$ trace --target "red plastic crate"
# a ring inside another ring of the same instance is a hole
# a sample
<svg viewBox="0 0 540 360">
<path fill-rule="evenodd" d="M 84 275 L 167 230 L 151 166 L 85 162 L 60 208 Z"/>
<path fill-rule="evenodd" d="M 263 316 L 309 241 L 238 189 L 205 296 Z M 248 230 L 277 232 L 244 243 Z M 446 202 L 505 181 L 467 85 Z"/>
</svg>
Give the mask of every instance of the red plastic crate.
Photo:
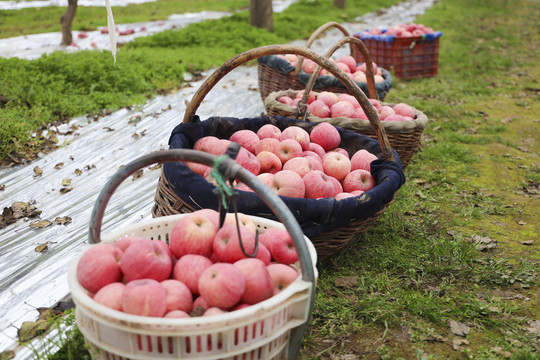
<svg viewBox="0 0 540 360">
<path fill-rule="evenodd" d="M 379 66 L 392 71 L 395 76 L 405 79 L 425 77 L 431 77 L 437 75 L 438 67 L 439 37 L 432 39 L 424 39 L 420 36 L 416 37 L 402 38 L 394 38 L 392 42 L 382 40 L 366 38 L 362 38 L 359 34 L 355 34 L 356 37 L 360 38 L 367 48 L 373 61 Z M 357 62 L 364 62 L 362 55 L 357 51 L 355 55 Z"/>
</svg>

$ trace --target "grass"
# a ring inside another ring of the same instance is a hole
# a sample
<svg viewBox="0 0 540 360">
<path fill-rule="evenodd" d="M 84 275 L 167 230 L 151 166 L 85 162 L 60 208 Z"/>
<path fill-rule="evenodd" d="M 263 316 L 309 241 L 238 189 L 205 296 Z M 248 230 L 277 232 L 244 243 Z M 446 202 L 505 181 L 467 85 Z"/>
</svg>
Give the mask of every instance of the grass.
<svg viewBox="0 0 540 360">
<path fill-rule="evenodd" d="M 532 320 L 540 321 L 539 278 L 540 255 L 538 241 L 539 133 L 537 115 L 539 111 L 538 80 L 539 25 L 535 21 L 540 10 L 538 2 L 526 0 L 511 3 L 503 0 L 442 0 L 417 20 L 443 32 L 439 56 L 439 72 L 436 77 L 405 81 L 397 79 L 387 98 L 388 102 L 406 102 L 422 110 L 431 119 L 423 135 L 422 149 L 406 169 L 407 181 L 392 204 L 375 224 L 348 249 L 318 264 L 320 271 L 314 310 L 302 352 L 302 359 L 354 358 L 363 359 L 540 359 L 539 335 L 528 329 Z M 137 41 L 121 49 L 120 55 L 132 52 L 148 53 L 150 48 L 166 57 L 178 50 L 168 48 L 184 38 L 176 31 Z M 187 34 L 205 34 L 197 50 L 218 49 L 216 57 L 228 55 L 211 34 L 204 33 L 205 27 L 193 26 Z M 307 33 L 311 23 L 306 18 L 306 28 L 265 34 L 267 41 L 291 39 L 293 34 Z M 303 2 L 275 21 L 308 17 L 297 10 L 318 5 Z M 471 330 L 465 338 L 454 334 L 449 325 L 452 321 L 464 324 Z M 480 252 L 472 236 L 488 238 L 497 245 Z M 211 65 L 186 53 L 182 58 L 201 68 Z M 223 30 L 233 21 L 245 20 L 246 14 L 239 14 L 219 24 Z M 75 353 L 74 360 L 86 354 L 84 347 L 79 344 Z M 74 342 L 67 342 L 66 346 L 76 345 L 81 336 L 74 328 Z M 346 286 L 336 286 L 343 277 L 354 279 Z M 522 244 L 533 239 L 532 245 Z"/>
</svg>

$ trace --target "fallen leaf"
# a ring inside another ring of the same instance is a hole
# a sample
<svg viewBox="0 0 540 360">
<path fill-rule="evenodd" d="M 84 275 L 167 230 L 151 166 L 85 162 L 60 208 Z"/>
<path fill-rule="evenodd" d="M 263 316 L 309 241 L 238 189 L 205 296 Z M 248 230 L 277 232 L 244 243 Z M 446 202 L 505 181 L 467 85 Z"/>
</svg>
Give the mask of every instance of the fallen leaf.
<svg viewBox="0 0 540 360">
<path fill-rule="evenodd" d="M 38 220 L 40 221 L 35 221 L 30 223 L 30 228 L 44 228 L 49 226 L 53 223 L 51 221 L 47 220 Z"/>
<path fill-rule="evenodd" d="M 65 164 L 61 162 L 61 163 L 56 164 L 54 167 L 55 169 L 59 169 L 63 167 L 64 165 Z"/>
<path fill-rule="evenodd" d="M 82 174 L 82 170 L 78 169 L 77 169 L 73 172 L 78 176 L 80 176 Z"/>
<path fill-rule="evenodd" d="M 54 224 L 61 225 L 66 225 L 70 223 L 71 223 L 72 220 L 73 219 L 67 216 L 63 216 L 65 217 L 56 217 L 53 222 Z"/>
<path fill-rule="evenodd" d="M 34 167 L 33 171 L 36 177 L 39 176 L 41 176 L 43 172 L 37 165 L 36 167 Z"/>
<path fill-rule="evenodd" d="M 530 320 L 526 323 L 531 326 L 530 327 L 526 327 L 525 329 L 530 332 L 534 334 L 540 335 L 540 321 L 538 320 Z"/>
<path fill-rule="evenodd" d="M 501 123 L 505 124 L 509 123 L 513 121 L 513 118 L 511 117 L 506 117 L 502 119 L 501 118 Z"/>
<path fill-rule="evenodd" d="M 134 173 L 132 179 L 134 180 L 141 177 L 142 176 L 144 171 L 143 169 L 140 169 Z"/>
<path fill-rule="evenodd" d="M 338 287 L 345 287 L 349 288 L 356 287 L 358 284 L 358 280 L 359 278 L 355 276 L 347 276 L 343 277 L 340 277 L 335 280 L 335 286 Z"/>
<path fill-rule="evenodd" d="M 96 168 L 96 166 L 94 165 L 85 165 L 84 170 L 85 170 L 89 171 L 88 170 Z"/>
<path fill-rule="evenodd" d="M 36 252 L 40 252 L 40 253 L 44 251 L 47 251 L 48 250 L 48 246 L 49 242 L 45 242 L 45 243 L 38 245 L 35 249 Z"/>
<path fill-rule="evenodd" d="M 71 187 L 65 187 L 61 189 L 58 191 L 62 194 L 64 194 L 74 189 Z"/>
<path fill-rule="evenodd" d="M 534 241 L 535 240 L 528 240 L 526 241 L 521 241 L 519 242 L 523 245 L 533 245 Z"/>
<path fill-rule="evenodd" d="M 0 353 L 0 360 L 10 360 L 14 358 L 15 356 L 15 352 L 11 350 L 7 350 Z"/>
<path fill-rule="evenodd" d="M 526 147 L 522 146 L 519 146 L 516 148 L 523 152 L 528 153 L 531 151 Z"/>
<path fill-rule="evenodd" d="M 18 332 L 19 341 L 24 342 L 30 340 L 43 333 L 48 329 L 49 325 L 48 320 L 40 319 L 36 321 L 26 321 L 21 324 L 21 327 Z"/>
<path fill-rule="evenodd" d="M 476 246 L 477 250 L 482 251 L 498 247 L 497 246 L 497 242 L 493 240 L 488 237 L 483 237 L 476 235 L 472 235 L 471 238 L 471 242 L 473 242 Z"/>
<path fill-rule="evenodd" d="M 154 170 L 162 168 L 163 164 L 155 164 L 157 165 L 150 166 L 149 169 L 150 170 Z"/>
<path fill-rule="evenodd" d="M 63 178 L 65 179 L 62 179 L 62 186 L 70 186 L 71 184 L 71 179 L 67 178 Z"/>
<path fill-rule="evenodd" d="M 520 225 L 526 225 L 527 223 L 523 221 L 518 221 L 517 223 Z"/>
<path fill-rule="evenodd" d="M 456 320 L 449 320 L 448 323 L 448 327 L 449 325 L 450 329 L 455 335 L 464 337 L 469 334 L 470 330 L 470 327 L 463 323 L 455 321 Z"/>
<path fill-rule="evenodd" d="M 115 131 L 115 130 L 109 127 L 106 127 L 102 128 L 109 132 Z"/>
<path fill-rule="evenodd" d="M 464 345 L 469 345 L 469 341 L 465 339 L 453 339 L 452 343 L 453 345 L 453 349 L 456 350 L 461 350 L 461 347 Z"/>
</svg>

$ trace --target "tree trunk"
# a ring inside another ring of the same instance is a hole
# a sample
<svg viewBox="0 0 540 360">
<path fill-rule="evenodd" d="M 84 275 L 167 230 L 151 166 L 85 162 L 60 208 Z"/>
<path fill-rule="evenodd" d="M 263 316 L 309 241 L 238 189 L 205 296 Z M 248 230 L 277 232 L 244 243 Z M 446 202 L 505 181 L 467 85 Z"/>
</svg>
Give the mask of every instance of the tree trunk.
<svg viewBox="0 0 540 360">
<path fill-rule="evenodd" d="M 266 29 L 271 32 L 273 32 L 274 25 L 273 21 L 273 17 L 272 0 L 250 0 L 250 15 L 251 25 L 257 27 Z"/>
<path fill-rule="evenodd" d="M 68 0 L 68 6 L 65 13 L 60 19 L 61 28 L 62 36 L 62 40 L 61 45 L 68 46 L 73 42 L 72 31 L 71 33 L 72 26 L 72 22 L 75 16 L 77 8 L 77 0 Z"/>
<path fill-rule="evenodd" d="M 346 0 L 333 0 L 333 5 L 339 8 L 344 9 L 345 9 L 346 5 Z"/>
</svg>

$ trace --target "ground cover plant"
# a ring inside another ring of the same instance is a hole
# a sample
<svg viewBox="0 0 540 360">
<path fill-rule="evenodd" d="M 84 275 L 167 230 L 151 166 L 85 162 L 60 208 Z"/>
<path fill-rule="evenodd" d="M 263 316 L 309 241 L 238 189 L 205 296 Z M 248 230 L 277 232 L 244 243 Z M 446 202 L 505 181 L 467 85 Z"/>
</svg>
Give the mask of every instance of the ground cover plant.
<svg viewBox="0 0 540 360">
<path fill-rule="evenodd" d="M 283 13 L 275 14 L 275 33 L 249 26 L 249 15 L 246 10 L 230 17 L 193 24 L 177 31 L 171 30 L 144 38 L 139 38 L 119 49 L 116 64 L 112 62 L 109 51 L 83 51 L 72 54 L 58 53 L 43 56 L 36 60 L 0 59 L 0 147 L 0 157 L 12 161 L 23 158 L 28 160 L 45 145 L 54 146 L 54 135 L 40 132 L 35 137 L 29 137 L 30 133 L 39 129 L 45 130 L 52 124 L 66 121 L 73 117 L 91 113 L 98 113 L 100 109 L 116 110 L 120 108 L 142 103 L 154 94 L 168 92 L 182 86 L 184 72 L 200 71 L 219 65 L 236 54 L 258 46 L 283 43 L 296 39 L 306 38 L 323 23 L 337 19 L 352 20 L 357 16 L 374 10 L 381 6 L 390 6 L 398 0 L 385 0 L 376 6 L 365 0 L 349 1 L 346 11 L 333 7 L 330 1 L 311 2 L 303 1 L 294 4 Z"/>
<path fill-rule="evenodd" d="M 422 141 L 423 147 L 406 170 L 407 181 L 394 202 L 374 225 L 351 247 L 319 264 L 320 273 L 314 312 L 301 354 L 304 359 L 540 359 L 540 328 L 538 214 L 539 158 L 540 152 L 538 122 L 539 101 L 538 24 L 534 21 L 540 9 L 537 2 L 524 0 L 511 3 L 501 0 L 442 0 L 417 20 L 444 32 L 440 50 L 439 73 L 436 77 L 405 81 L 397 79 L 386 101 L 410 103 L 425 112 L 430 120 Z M 54 359 L 80 359 L 87 355 L 75 327 L 73 341 L 65 343 L 66 352 L 48 357 Z M 134 42 L 133 48 L 144 47 Z"/>
</svg>

